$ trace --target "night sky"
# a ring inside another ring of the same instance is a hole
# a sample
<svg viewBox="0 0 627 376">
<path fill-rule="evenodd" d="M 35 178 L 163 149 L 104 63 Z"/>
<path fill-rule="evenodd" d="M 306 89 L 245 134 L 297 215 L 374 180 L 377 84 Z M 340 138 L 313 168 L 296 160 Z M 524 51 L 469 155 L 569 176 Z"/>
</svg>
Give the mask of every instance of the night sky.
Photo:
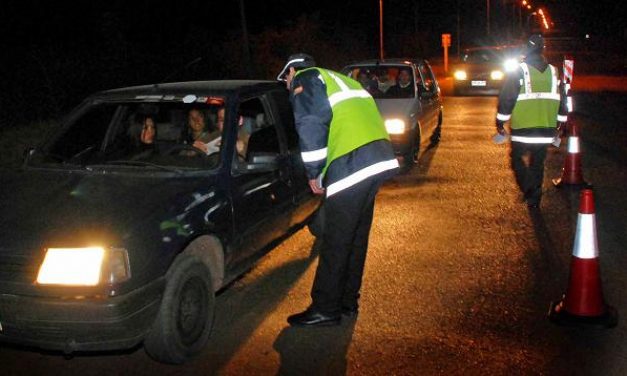
<svg viewBox="0 0 627 376">
<path fill-rule="evenodd" d="M 0 77 L 6 89 L 0 94 L 0 126 L 24 118 L 42 118 L 58 116 L 90 92 L 116 87 L 171 80 L 234 78 L 270 78 L 288 55 L 298 49 L 314 53 L 320 65 L 337 69 L 351 60 L 376 57 L 378 49 L 378 0 L 322 0 L 298 1 L 276 0 L 244 0 L 253 64 L 245 64 L 240 15 L 239 0 L 212 1 L 208 0 L 163 1 L 134 0 L 82 1 L 6 0 L 0 12 L 0 33 L 3 52 L 0 56 Z M 512 35 L 512 0 L 491 0 L 492 35 L 497 41 L 485 41 L 486 0 L 444 0 L 434 1 L 384 0 L 384 20 L 386 56 L 422 55 L 428 57 L 440 54 L 440 33 L 453 33 L 453 54 L 457 46 L 456 32 L 459 8 L 460 47 L 503 41 Z M 534 6 L 546 6 L 555 25 L 566 35 L 581 36 L 587 33 L 604 38 L 624 38 L 627 1 L 620 0 L 545 0 L 531 1 Z M 27 109 L 32 101 L 42 103 L 42 107 L 27 113 L 10 109 Z M 199 57 L 198 63 L 186 66 Z"/>
</svg>

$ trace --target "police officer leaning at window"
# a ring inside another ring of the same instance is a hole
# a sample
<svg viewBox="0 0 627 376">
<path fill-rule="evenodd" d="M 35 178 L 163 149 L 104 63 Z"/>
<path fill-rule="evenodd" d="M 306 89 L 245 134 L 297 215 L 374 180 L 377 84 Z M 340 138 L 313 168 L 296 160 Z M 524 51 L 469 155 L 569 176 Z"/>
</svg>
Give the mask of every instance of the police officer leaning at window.
<svg viewBox="0 0 627 376">
<path fill-rule="evenodd" d="M 305 311 L 288 317 L 289 324 L 298 326 L 339 325 L 342 315 L 355 317 L 358 310 L 358 302 L 368 243 L 368 237 L 372 221 L 375 197 L 381 184 L 398 172 L 399 165 L 396 159 L 380 114 L 373 99 L 360 83 L 334 71 L 315 67 L 314 59 L 306 54 L 292 55 L 277 78 L 286 82 L 294 110 L 295 121 L 303 160 L 311 189 L 316 194 L 326 194 L 324 209 L 325 216 L 319 262 L 311 293 L 312 303 Z"/>
<path fill-rule="evenodd" d="M 517 70 L 508 76 L 499 96 L 496 120 L 496 126 L 498 134 L 505 135 L 504 123 L 510 120 L 511 132 L 511 164 L 514 171 L 517 183 L 523 194 L 527 205 L 531 208 L 538 208 L 540 204 L 544 171 L 544 166 L 548 145 L 552 143 L 556 135 L 556 125 L 559 132 L 567 118 L 566 98 L 557 68 L 547 63 L 543 55 L 544 41 L 542 35 L 536 34 L 529 37 L 527 44 L 526 57 Z M 525 163 L 526 156 L 529 156 L 529 164 Z"/>
</svg>

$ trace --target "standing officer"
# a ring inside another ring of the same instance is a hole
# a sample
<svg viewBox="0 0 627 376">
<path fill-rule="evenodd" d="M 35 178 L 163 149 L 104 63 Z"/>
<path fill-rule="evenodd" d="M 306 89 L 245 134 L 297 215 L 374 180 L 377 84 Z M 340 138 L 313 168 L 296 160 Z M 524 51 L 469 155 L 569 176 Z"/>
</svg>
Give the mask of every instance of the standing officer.
<svg viewBox="0 0 627 376">
<path fill-rule="evenodd" d="M 313 57 L 300 53 L 290 57 L 277 79 L 286 81 L 294 111 L 295 121 L 303 159 L 311 190 L 316 194 L 326 193 L 324 215 L 323 244 L 311 293 L 312 303 L 306 311 L 288 317 L 289 324 L 297 326 L 332 325 L 339 324 L 342 315 L 355 316 L 358 310 L 358 302 L 376 194 L 380 186 L 384 181 L 397 173 L 399 165 L 396 159 L 386 130 L 373 98 L 358 82 L 336 72 L 316 67 Z"/>
<path fill-rule="evenodd" d="M 568 113 L 563 86 L 560 82 L 558 71 L 554 66 L 547 63 L 543 55 L 544 41 L 541 35 L 535 34 L 528 39 L 525 61 L 519 65 L 519 69 L 508 76 L 499 96 L 498 106 L 496 118 L 496 126 L 498 134 L 505 135 L 504 125 L 506 121 L 511 121 L 511 163 L 518 184 L 529 207 L 538 208 L 540 204 L 544 171 L 544 166 L 548 145 L 552 143 L 556 135 L 556 125 L 559 132 L 566 121 Z M 528 157 L 529 163 L 524 162 Z"/>
</svg>

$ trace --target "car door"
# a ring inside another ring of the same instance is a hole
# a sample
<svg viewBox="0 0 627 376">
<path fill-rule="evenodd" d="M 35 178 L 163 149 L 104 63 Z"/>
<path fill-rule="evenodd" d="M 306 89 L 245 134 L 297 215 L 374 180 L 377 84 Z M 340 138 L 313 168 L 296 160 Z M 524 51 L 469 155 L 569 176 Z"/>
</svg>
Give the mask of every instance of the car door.
<svg viewBox="0 0 627 376">
<path fill-rule="evenodd" d="M 304 165 L 301 156 L 298 136 L 295 127 L 293 111 L 289 98 L 287 90 L 280 90 L 272 94 L 273 102 L 273 106 L 276 116 L 276 120 L 281 123 L 280 129 L 285 139 L 289 161 L 291 177 L 291 186 L 293 193 L 293 209 L 290 222 L 290 226 L 294 226 L 306 220 L 316 209 L 320 202 L 320 196 L 314 195 L 309 187 Z"/>
<path fill-rule="evenodd" d="M 431 135 L 438 122 L 439 106 L 439 94 L 437 90 L 437 85 L 429 66 L 424 61 L 416 65 L 422 82 L 419 89 L 424 115 L 424 122 L 428 135 Z M 427 139 L 426 137 L 422 139 Z"/>
<path fill-rule="evenodd" d="M 264 95 L 243 100 L 236 115 L 239 124 L 250 123 L 245 125 L 250 133 L 244 156 L 235 152 L 232 169 L 232 187 L 234 240 L 236 250 L 233 255 L 234 261 L 242 261 L 261 249 L 274 240 L 287 233 L 293 199 L 289 161 L 284 142 L 279 135 L 276 123 L 271 113 L 268 100 Z M 266 162 L 261 164 L 256 160 L 265 158 Z"/>
</svg>

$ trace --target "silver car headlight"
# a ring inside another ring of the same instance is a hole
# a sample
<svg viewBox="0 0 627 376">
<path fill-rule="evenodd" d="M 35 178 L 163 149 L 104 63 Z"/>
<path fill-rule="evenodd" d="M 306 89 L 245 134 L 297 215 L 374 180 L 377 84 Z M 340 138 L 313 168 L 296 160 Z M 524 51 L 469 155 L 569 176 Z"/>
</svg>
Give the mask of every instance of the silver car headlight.
<svg viewBox="0 0 627 376">
<path fill-rule="evenodd" d="M 393 119 L 386 119 L 385 121 L 385 125 L 386 129 L 389 134 L 403 134 L 405 131 L 405 121 L 401 119 L 397 119 L 395 118 Z"/>
<path fill-rule="evenodd" d="M 130 279 L 130 266 L 126 249 L 118 248 L 107 248 L 96 246 L 94 247 L 70 248 L 47 248 L 44 260 L 41 264 L 37 278 L 37 283 L 43 285 L 91 286 L 95 286 L 104 283 L 118 283 Z"/>
</svg>

